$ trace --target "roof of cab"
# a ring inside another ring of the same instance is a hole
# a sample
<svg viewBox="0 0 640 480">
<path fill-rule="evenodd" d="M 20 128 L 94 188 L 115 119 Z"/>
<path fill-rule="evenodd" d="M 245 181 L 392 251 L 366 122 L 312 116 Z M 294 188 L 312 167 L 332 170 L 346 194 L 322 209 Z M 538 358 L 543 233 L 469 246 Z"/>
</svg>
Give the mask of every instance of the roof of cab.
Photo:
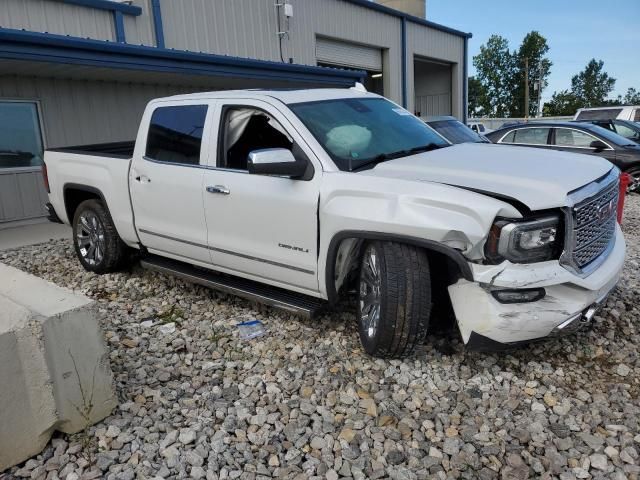
<svg viewBox="0 0 640 480">
<path fill-rule="evenodd" d="M 198 100 L 225 99 L 232 98 L 243 99 L 263 99 L 268 97 L 277 99 L 286 104 L 291 104 L 345 98 L 364 98 L 368 97 L 375 98 L 380 96 L 353 87 L 351 88 L 326 88 L 304 89 L 274 89 L 270 90 L 262 89 L 233 90 L 204 92 L 172 96 L 155 99 L 153 102 L 159 102 L 183 100 L 187 100 L 191 101 Z"/>
</svg>

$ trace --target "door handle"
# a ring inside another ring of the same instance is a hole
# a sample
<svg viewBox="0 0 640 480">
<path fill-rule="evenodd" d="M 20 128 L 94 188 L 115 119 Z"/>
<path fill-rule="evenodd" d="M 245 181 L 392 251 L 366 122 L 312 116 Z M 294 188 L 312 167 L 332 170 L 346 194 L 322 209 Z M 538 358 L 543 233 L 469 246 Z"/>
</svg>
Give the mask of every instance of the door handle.
<svg viewBox="0 0 640 480">
<path fill-rule="evenodd" d="M 152 180 L 148 177 L 144 175 L 139 175 L 135 177 L 135 180 L 142 183 L 150 183 L 151 181 Z"/>
<path fill-rule="evenodd" d="M 214 186 L 207 186 L 206 189 L 207 192 L 212 193 L 227 195 L 231 194 L 230 193 L 230 191 L 226 186 L 220 185 L 216 185 Z"/>
</svg>

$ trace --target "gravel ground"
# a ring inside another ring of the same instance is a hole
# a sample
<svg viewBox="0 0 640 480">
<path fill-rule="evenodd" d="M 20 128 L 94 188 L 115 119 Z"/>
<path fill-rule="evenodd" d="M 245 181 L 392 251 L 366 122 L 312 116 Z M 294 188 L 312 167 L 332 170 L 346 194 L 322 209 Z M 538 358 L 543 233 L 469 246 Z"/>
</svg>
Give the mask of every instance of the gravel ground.
<svg viewBox="0 0 640 480">
<path fill-rule="evenodd" d="M 500 354 L 467 353 L 454 332 L 435 334 L 416 355 L 404 361 L 382 361 L 364 355 L 358 343 L 353 307 L 311 322 L 137 268 L 133 272 L 100 276 L 84 272 L 75 258 L 69 241 L 58 241 L 0 254 L 2 261 L 99 300 L 121 406 L 109 418 L 78 435 L 55 437 L 43 453 L 5 474 L 7 478 L 62 479 L 205 478 L 209 479 L 308 478 L 390 478 L 394 479 L 449 478 L 516 479 L 533 478 L 640 478 L 640 322 L 639 318 L 640 196 L 629 198 L 624 227 L 628 244 L 628 260 L 623 279 L 589 331 Z M 258 317 L 267 327 L 267 335 L 248 341 L 241 340 L 235 324 Z"/>
</svg>

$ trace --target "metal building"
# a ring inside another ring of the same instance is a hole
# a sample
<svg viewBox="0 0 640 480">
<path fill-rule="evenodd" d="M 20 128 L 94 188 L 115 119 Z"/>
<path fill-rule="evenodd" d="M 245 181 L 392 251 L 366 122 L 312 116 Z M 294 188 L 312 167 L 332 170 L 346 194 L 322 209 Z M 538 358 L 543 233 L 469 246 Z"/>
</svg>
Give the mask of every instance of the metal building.
<svg viewBox="0 0 640 480">
<path fill-rule="evenodd" d="M 177 93 L 230 88 L 351 86 L 357 81 L 420 115 L 454 115 L 464 120 L 466 109 L 466 80 L 467 34 L 369 0 L 1 0 L 0 5 L 0 228 L 43 217 L 45 196 L 40 170 L 44 148 L 134 139 L 138 123 L 148 99 Z M 412 1 L 391 2 L 397 9 Z"/>
</svg>

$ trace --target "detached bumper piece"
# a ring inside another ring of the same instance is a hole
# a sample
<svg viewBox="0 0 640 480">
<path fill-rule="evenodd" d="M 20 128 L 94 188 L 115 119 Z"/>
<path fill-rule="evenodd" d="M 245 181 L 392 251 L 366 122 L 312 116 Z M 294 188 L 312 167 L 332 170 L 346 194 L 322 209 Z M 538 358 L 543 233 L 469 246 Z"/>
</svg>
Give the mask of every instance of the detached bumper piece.
<svg viewBox="0 0 640 480">
<path fill-rule="evenodd" d="M 52 204 L 51 203 L 47 203 L 46 202 L 45 207 L 47 211 L 47 218 L 50 222 L 62 224 L 63 223 L 62 221 L 57 214 Z"/>
</svg>

